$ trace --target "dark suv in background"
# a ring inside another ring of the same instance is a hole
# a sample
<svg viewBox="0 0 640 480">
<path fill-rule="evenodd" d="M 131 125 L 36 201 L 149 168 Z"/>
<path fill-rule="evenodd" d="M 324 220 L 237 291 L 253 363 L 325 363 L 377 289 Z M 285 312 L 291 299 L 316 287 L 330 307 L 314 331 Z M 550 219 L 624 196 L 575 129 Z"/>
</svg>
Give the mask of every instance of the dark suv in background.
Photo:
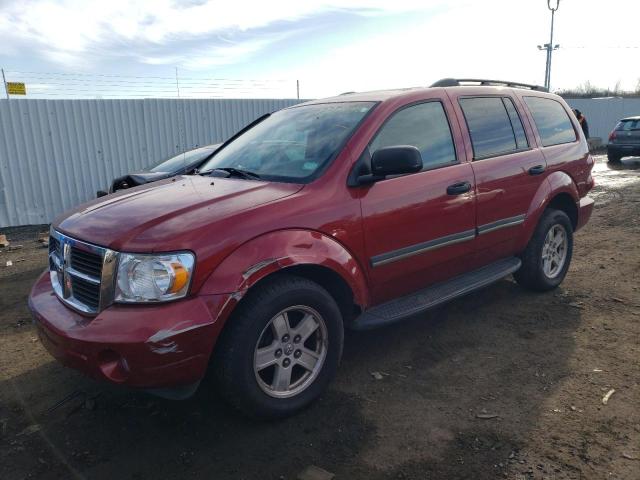
<svg viewBox="0 0 640 480">
<path fill-rule="evenodd" d="M 634 116 L 621 119 L 609 136 L 609 140 L 607 146 L 607 154 L 609 162 L 616 163 L 620 161 L 622 157 L 633 156 L 640 156 L 640 116 Z"/>
</svg>

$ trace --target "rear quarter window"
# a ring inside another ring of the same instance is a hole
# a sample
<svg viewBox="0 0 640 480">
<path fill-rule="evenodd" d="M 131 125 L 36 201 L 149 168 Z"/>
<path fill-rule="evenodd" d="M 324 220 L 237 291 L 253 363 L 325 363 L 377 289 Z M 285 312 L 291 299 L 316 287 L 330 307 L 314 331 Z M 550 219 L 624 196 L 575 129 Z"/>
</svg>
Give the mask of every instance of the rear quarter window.
<svg viewBox="0 0 640 480">
<path fill-rule="evenodd" d="M 575 130 L 566 110 L 560 103 L 552 99 L 528 96 L 523 98 L 532 116 L 543 146 L 551 146 L 560 144 L 573 142 L 577 139 Z"/>
</svg>

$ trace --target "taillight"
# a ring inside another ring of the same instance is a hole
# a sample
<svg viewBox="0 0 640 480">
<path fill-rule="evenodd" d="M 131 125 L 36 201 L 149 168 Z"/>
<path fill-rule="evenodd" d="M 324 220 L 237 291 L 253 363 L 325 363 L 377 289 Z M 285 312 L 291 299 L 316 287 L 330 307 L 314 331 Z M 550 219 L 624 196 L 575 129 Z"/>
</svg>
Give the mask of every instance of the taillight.
<svg viewBox="0 0 640 480">
<path fill-rule="evenodd" d="M 594 188 L 595 182 L 591 172 L 595 164 L 595 159 L 590 153 L 586 160 L 587 168 L 580 174 L 586 174 L 587 176 L 585 183 L 579 182 L 578 187 L 580 197 L 586 195 L 590 190 Z"/>
<path fill-rule="evenodd" d="M 611 141 L 615 139 L 617 135 L 615 130 L 613 131 L 609 134 L 608 140 Z"/>
</svg>

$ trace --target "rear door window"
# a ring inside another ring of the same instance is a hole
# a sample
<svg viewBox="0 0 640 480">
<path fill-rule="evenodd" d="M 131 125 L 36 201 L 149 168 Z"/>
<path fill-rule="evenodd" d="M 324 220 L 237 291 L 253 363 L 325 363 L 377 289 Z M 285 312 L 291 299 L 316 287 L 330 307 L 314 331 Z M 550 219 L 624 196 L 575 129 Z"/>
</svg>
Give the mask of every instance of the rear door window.
<svg viewBox="0 0 640 480">
<path fill-rule="evenodd" d="M 369 146 L 370 154 L 381 148 L 390 146 L 409 145 L 414 146 L 420 150 L 423 163 L 423 170 L 430 169 L 457 162 L 450 127 L 442 104 L 438 100 L 406 107 L 393 114 L 389 120 L 382 126 Z"/>
<path fill-rule="evenodd" d="M 529 146 L 523 126 L 521 119 L 517 111 L 513 102 L 510 98 L 505 97 L 503 100 L 506 109 L 509 116 L 515 137 L 518 150 L 523 150 L 528 148 Z"/>
<path fill-rule="evenodd" d="M 508 153 L 518 150 L 512 122 L 501 97 L 466 97 L 459 100 L 469 131 L 472 143 L 475 160 Z M 518 123 L 521 130 L 522 124 Z"/>
<path fill-rule="evenodd" d="M 544 147 L 549 146 L 573 142 L 577 139 L 575 130 L 567 112 L 561 104 L 553 99 L 527 96 L 524 99 L 530 111 Z"/>
</svg>

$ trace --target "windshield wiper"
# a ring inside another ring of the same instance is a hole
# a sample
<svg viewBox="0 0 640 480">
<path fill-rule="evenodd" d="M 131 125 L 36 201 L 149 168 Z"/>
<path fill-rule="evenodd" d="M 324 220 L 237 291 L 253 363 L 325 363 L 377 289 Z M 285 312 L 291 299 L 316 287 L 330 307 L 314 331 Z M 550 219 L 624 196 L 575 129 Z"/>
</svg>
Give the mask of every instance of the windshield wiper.
<svg viewBox="0 0 640 480">
<path fill-rule="evenodd" d="M 211 173 L 217 171 L 222 171 L 226 172 L 231 176 L 236 176 L 241 178 L 250 179 L 259 179 L 261 178 L 259 174 L 246 170 L 230 167 L 220 167 L 212 169 Z"/>
</svg>

